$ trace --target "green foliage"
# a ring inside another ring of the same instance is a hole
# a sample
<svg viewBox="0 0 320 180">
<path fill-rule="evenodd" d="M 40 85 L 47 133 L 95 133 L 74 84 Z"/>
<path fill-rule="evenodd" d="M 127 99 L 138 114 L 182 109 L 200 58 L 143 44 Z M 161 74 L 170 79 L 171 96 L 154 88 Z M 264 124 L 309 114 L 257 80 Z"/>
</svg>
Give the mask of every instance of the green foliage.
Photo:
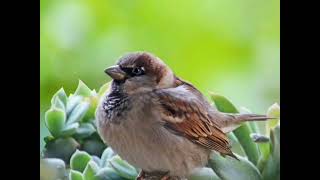
<svg viewBox="0 0 320 180">
<path fill-rule="evenodd" d="M 123 179 L 134 180 L 137 175 L 137 170 L 126 162 L 122 160 L 119 156 L 114 153 L 111 148 L 106 148 L 102 154 L 101 159 L 95 156 L 91 156 L 85 152 L 76 151 L 72 157 L 70 162 L 71 166 L 71 172 L 70 174 L 74 173 L 74 175 L 70 175 L 70 180 L 78 180 L 78 178 L 83 177 L 84 180 L 104 180 L 109 179 L 107 180 Z"/>
<path fill-rule="evenodd" d="M 46 141 L 46 143 L 45 147 L 43 151 L 43 154 L 45 158 L 58 158 L 63 160 L 68 163 L 71 156 L 76 150 L 76 149 L 80 147 L 80 144 L 73 138 L 72 137 L 62 138 L 54 139 L 56 138 L 50 138 L 48 137 Z"/>
<path fill-rule="evenodd" d="M 66 113 L 60 108 L 55 108 L 55 107 L 47 111 L 45 115 L 45 119 L 46 125 L 48 129 L 53 136 L 59 136 L 63 130 L 66 119 Z M 60 102 L 60 100 L 56 99 L 59 100 L 54 102 Z"/>
<path fill-rule="evenodd" d="M 96 175 L 99 169 L 98 165 L 93 161 L 89 161 L 86 166 L 84 171 L 83 174 L 85 180 L 99 180 L 99 179 Z"/>
<path fill-rule="evenodd" d="M 110 147 L 106 147 L 99 137 L 96 130 L 94 112 L 102 93 L 108 89 L 109 83 L 100 88 L 99 93 L 90 90 L 84 83 L 80 81 L 76 92 L 65 99 L 64 91 L 61 89 L 53 96 L 52 107 L 46 112 L 46 125 L 52 134 L 44 139 L 46 144 L 43 152 L 43 156 L 40 162 L 41 168 L 41 177 L 47 176 L 60 178 L 62 179 L 67 177 L 71 180 L 133 180 L 137 177 L 139 170 L 128 163 L 115 153 Z M 239 161 L 229 157 L 223 157 L 215 152 L 211 153 L 209 162 L 207 167 L 196 170 L 189 179 L 192 180 L 219 180 L 217 179 L 230 180 L 236 179 L 243 180 L 259 180 L 280 179 L 280 106 L 276 104 L 270 107 L 267 113 L 271 117 L 279 118 L 265 124 L 265 128 L 271 132 L 264 134 L 260 134 L 259 128 L 249 125 L 254 122 L 245 123 L 229 135 L 233 146 L 237 146 L 245 152 L 244 156 L 237 155 Z M 217 94 L 211 93 L 212 100 L 217 109 L 223 112 L 234 113 L 238 112 L 237 108 L 225 97 Z M 246 108 L 244 112 L 250 112 Z M 89 118 L 84 120 L 85 115 Z M 94 109 L 89 112 L 90 107 Z"/>
<path fill-rule="evenodd" d="M 44 158 L 62 158 L 67 164 L 71 156 L 77 149 L 81 149 L 94 155 L 100 156 L 106 146 L 97 133 L 95 125 L 95 119 L 94 115 L 97 104 L 99 98 L 95 90 L 91 90 L 81 81 L 79 81 L 79 85 L 74 94 L 71 94 L 68 98 L 62 88 L 54 95 L 51 101 L 52 103 L 51 107 L 45 114 L 45 124 L 51 135 L 45 137 L 45 148 L 43 151 Z"/>
<path fill-rule="evenodd" d="M 269 157 L 265 165 L 265 167 L 263 167 L 262 174 L 264 178 L 264 179 L 268 180 L 275 179 L 280 179 L 280 125 L 277 125 L 275 128 L 271 129 L 270 134 L 271 140 L 270 149 L 271 149 Z"/>
<path fill-rule="evenodd" d="M 220 180 L 220 179 L 217 175 L 213 170 L 213 169 L 205 167 L 203 168 L 202 168 L 194 172 L 189 178 L 191 180 Z"/>
<path fill-rule="evenodd" d="M 70 165 L 71 169 L 81 172 L 83 172 L 85 168 L 85 165 L 93 158 L 86 152 L 77 150 L 72 156 L 70 160 Z"/>
<path fill-rule="evenodd" d="M 267 115 L 271 117 L 279 118 L 268 122 L 266 126 L 271 133 L 271 144 L 268 137 L 259 134 L 255 134 L 258 130 L 253 131 L 250 127 L 250 123 L 256 123 L 254 122 L 249 122 L 245 123 L 241 126 L 235 130 L 233 132 L 241 145 L 244 149 L 246 153 L 247 157 L 251 162 L 249 162 L 244 158 L 240 157 L 240 163 L 234 160 L 229 158 L 223 159 L 219 156 L 211 156 L 210 162 L 211 166 L 215 171 L 223 179 L 267 179 L 265 180 L 274 179 L 280 179 L 280 110 L 280 106 L 274 103 L 268 110 Z M 211 96 L 214 102 L 217 109 L 223 112 L 236 113 L 238 112 L 234 105 L 227 99 L 223 96 L 212 93 Z M 240 173 L 244 171 L 245 173 Z M 250 110 L 246 110 L 247 112 Z"/>
<path fill-rule="evenodd" d="M 83 175 L 79 172 L 75 170 L 70 170 L 69 179 L 70 180 L 84 180 L 84 179 Z"/>
<path fill-rule="evenodd" d="M 270 130 L 276 126 L 280 123 L 280 106 L 276 103 L 272 105 L 268 110 L 267 115 L 270 117 L 276 118 L 274 119 L 273 119 L 267 122 L 266 127 L 266 131 L 269 135 Z"/>
<path fill-rule="evenodd" d="M 252 130 L 249 124 L 250 123 L 255 123 L 253 122 L 247 122 L 242 124 L 239 128 L 235 129 L 233 132 L 243 148 L 248 158 L 252 163 L 256 164 L 258 160 L 259 156 L 259 150 L 258 152 L 257 146 L 252 140 L 250 136 L 252 132 Z M 239 112 L 235 106 L 227 99 L 224 96 L 211 93 L 211 97 L 214 102 L 217 109 L 222 112 L 231 113 L 239 113 Z"/>
<path fill-rule="evenodd" d="M 126 162 L 121 159 L 120 156 L 116 155 L 117 156 L 112 157 L 109 162 L 110 164 L 120 176 L 126 179 L 135 179 L 135 178 L 138 174 L 137 170 L 132 166 Z"/>
<path fill-rule="evenodd" d="M 237 156 L 239 160 L 239 161 L 233 158 L 229 157 L 223 157 L 214 152 L 211 155 L 209 162 L 210 167 L 212 168 L 221 179 L 228 180 L 235 180 L 233 179 L 242 180 L 259 180 L 261 179 L 261 175 L 258 169 L 249 161 L 247 159 L 240 156 Z"/>
</svg>

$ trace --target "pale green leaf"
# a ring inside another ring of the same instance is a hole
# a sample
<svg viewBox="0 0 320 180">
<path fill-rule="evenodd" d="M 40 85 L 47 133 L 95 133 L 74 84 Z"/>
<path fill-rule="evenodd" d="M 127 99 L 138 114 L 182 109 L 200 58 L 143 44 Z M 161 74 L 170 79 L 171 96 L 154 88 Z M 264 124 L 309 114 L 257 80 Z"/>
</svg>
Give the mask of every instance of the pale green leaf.
<svg viewBox="0 0 320 180">
<path fill-rule="evenodd" d="M 92 92 L 91 92 L 90 88 L 87 87 L 87 86 L 83 81 L 79 80 L 78 86 L 74 94 L 75 95 L 79 95 L 84 97 L 88 97 L 90 96 Z"/>
<path fill-rule="evenodd" d="M 117 154 L 116 156 L 112 157 L 110 161 L 109 162 L 112 168 L 122 177 L 128 179 L 134 179 L 138 174 L 135 168 L 125 161 L 121 159 Z"/>
<path fill-rule="evenodd" d="M 84 180 L 83 176 L 79 171 L 73 170 L 71 168 L 69 175 L 69 180 Z"/>
<path fill-rule="evenodd" d="M 85 180 L 101 180 L 100 178 L 96 176 L 99 170 L 99 168 L 97 164 L 93 161 L 91 161 L 93 160 L 89 161 L 83 173 L 84 179 Z"/>
<path fill-rule="evenodd" d="M 87 164 L 91 159 L 91 157 L 87 152 L 83 151 L 76 150 L 76 151 L 71 157 L 70 161 L 70 165 L 71 169 L 76 170 L 80 172 L 83 172 L 87 165 Z"/>
<path fill-rule="evenodd" d="M 45 114 L 45 124 L 48 129 L 50 132 L 54 137 L 58 137 L 59 136 L 61 132 L 64 127 L 66 119 L 66 113 L 62 109 L 54 108 L 50 108 Z"/>
<path fill-rule="evenodd" d="M 224 180 L 261 180 L 262 178 L 260 173 L 258 169 L 249 161 L 247 159 L 242 157 L 238 155 L 235 156 L 237 156 L 239 160 L 237 160 L 231 157 L 226 156 L 225 158 L 221 156 L 214 152 L 212 152 L 210 156 L 209 163 L 209 165 L 220 178 Z"/>
</svg>

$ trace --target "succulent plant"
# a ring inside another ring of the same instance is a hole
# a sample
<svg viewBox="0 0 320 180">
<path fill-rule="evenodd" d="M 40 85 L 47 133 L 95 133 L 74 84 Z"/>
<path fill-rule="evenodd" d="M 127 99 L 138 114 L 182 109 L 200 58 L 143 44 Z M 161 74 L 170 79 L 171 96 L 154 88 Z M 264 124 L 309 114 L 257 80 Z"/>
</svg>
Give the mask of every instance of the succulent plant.
<svg viewBox="0 0 320 180">
<path fill-rule="evenodd" d="M 91 156 L 87 153 L 83 151 L 76 151 L 72 156 L 70 162 L 71 167 L 69 175 L 69 180 L 102 180 L 125 179 L 132 180 L 136 178 L 138 174 L 138 170 L 123 160 L 117 155 L 113 152 L 110 147 L 105 150 L 100 158 L 95 156 Z"/>
<path fill-rule="evenodd" d="M 75 92 L 67 97 L 63 87 L 55 93 L 51 100 L 51 108 L 45 112 L 45 124 L 51 135 L 44 138 L 46 144 L 42 154 L 46 158 L 59 158 L 68 164 L 71 156 L 77 149 L 81 149 L 91 153 L 93 155 L 100 156 L 106 147 L 97 133 L 96 129 L 94 113 L 99 99 L 99 97 L 95 90 L 91 90 L 80 80 L 78 86 Z"/>
<path fill-rule="evenodd" d="M 102 86 L 97 94 L 95 90 L 91 90 L 80 80 L 79 84 L 74 94 L 67 97 L 63 89 L 60 89 L 53 97 L 51 103 L 51 108 L 45 113 L 45 123 L 51 135 L 45 138 L 45 147 L 42 153 L 42 158 L 40 162 L 41 168 L 41 179 L 99 180 L 132 180 L 137 177 L 139 170 L 128 163 L 112 151 L 112 149 L 104 144 L 97 133 L 95 123 L 94 113 L 99 99 L 109 87 L 109 83 Z M 229 157 L 223 157 L 212 151 L 207 167 L 196 170 L 189 178 L 191 180 L 249 180 L 259 180 L 280 179 L 280 105 L 274 104 L 268 110 L 266 115 L 277 118 L 264 123 L 266 133 L 262 134 L 256 122 L 249 122 L 245 123 L 229 134 L 233 148 L 239 161 Z M 219 111 L 231 113 L 238 113 L 239 111 L 228 99 L 223 96 L 217 94 L 211 93 L 211 97 L 216 107 Z M 239 112 L 247 112 L 250 110 L 242 108 Z M 52 176 L 47 179 L 46 176 Z"/>
<path fill-rule="evenodd" d="M 270 132 L 270 138 L 267 136 L 261 135 L 256 122 L 246 122 L 230 134 L 234 134 L 233 138 L 236 138 L 235 143 L 239 143 L 247 156 L 243 157 L 237 155 L 240 160 L 240 162 L 228 157 L 224 158 L 217 155 L 213 152 L 209 162 L 210 167 L 214 170 L 221 179 L 236 179 L 240 180 L 251 179 L 263 179 L 267 180 L 272 179 L 280 179 L 280 106 L 277 104 L 273 104 L 269 109 L 267 113 L 268 116 L 277 118 L 266 122 L 266 132 Z M 217 95 L 212 93 L 211 96 L 218 110 L 223 112 L 232 113 L 237 113 L 239 112 L 233 104 L 226 98 L 220 95 Z M 270 143 L 270 139 L 272 139 Z"/>
</svg>

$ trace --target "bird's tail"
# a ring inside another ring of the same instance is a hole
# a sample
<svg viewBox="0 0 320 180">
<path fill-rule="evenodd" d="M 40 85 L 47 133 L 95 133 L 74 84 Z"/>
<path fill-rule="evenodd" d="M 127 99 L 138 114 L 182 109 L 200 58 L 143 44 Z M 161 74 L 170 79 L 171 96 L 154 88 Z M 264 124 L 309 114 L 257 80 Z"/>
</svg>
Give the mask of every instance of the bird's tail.
<svg viewBox="0 0 320 180">
<path fill-rule="evenodd" d="M 222 128 L 223 132 L 227 133 L 232 131 L 241 125 L 241 123 L 249 121 L 265 121 L 270 119 L 274 119 L 276 118 L 265 116 L 267 115 L 249 114 L 233 114 L 225 113 L 226 117 L 223 121 L 225 121 L 221 124 L 223 124 L 221 128 Z"/>
<path fill-rule="evenodd" d="M 235 121 L 233 122 L 240 122 L 238 123 L 249 121 L 263 121 L 271 119 L 275 119 L 276 118 L 266 116 L 266 115 L 250 114 L 232 114 L 233 117 L 234 115 Z"/>
</svg>

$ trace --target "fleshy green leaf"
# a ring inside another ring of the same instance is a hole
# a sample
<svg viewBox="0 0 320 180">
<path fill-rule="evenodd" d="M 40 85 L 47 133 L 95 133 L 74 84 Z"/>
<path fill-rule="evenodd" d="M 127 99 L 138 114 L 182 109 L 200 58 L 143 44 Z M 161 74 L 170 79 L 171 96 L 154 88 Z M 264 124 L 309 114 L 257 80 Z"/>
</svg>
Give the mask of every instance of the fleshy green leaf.
<svg viewBox="0 0 320 180">
<path fill-rule="evenodd" d="M 248 124 L 250 128 L 253 133 L 259 133 L 260 132 L 258 127 L 257 122 L 253 121 L 249 122 L 248 123 Z"/>
<path fill-rule="evenodd" d="M 250 136 L 252 132 L 250 127 L 247 123 L 243 123 L 241 126 L 233 131 L 234 134 L 237 138 L 244 150 L 250 161 L 254 163 L 255 164 L 257 164 L 259 157 L 259 153 L 257 145 L 253 142 Z M 214 101 L 215 105 L 220 112 L 231 113 L 239 113 L 235 106 L 226 98 L 223 96 L 212 93 L 210 93 L 211 95 L 212 100 Z"/>
<path fill-rule="evenodd" d="M 192 173 L 190 177 L 187 179 L 192 180 L 221 180 L 211 168 L 200 168 L 202 169 L 197 169 L 196 171 Z"/>
<path fill-rule="evenodd" d="M 70 180 L 84 180 L 83 175 L 78 171 L 74 170 L 70 170 L 69 179 Z"/>
<path fill-rule="evenodd" d="M 224 96 L 220 95 L 210 92 L 211 97 L 214 102 L 215 105 L 218 110 L 222 112 L 233 113 L 238 113 L 238 111 L 234 105 L 227 99 Z"/>
<path fill-rule="evenodd" d="M 68 100 L 66 108 L 67 115 L 69 116 L 69 115 L 78 104 L 82 101 L 83 97 L 79 96 L 77 96 L 71 95 Z"/>
<path fill-rule="evenodd" d="M 61 159 L 53 158 L 47 158 L 43 159 L 40 159 L 40 179 L 43 180 L 59 179 L 63 180 L 67 180 L 68 175 L 67 174 L 65 164 Z"/>
<path fill-rule="evenodd" d="M 234 134 L 232 133 L 234 132 L 232 132 L 228 133 L 228 135 L 229 139 L 233 142 L 238 142 L 238 140 Z"/>
<path fill-rule="evenodd" d="M 267 116 L 270 117 L 276 118 L 277 119 L 272 119 L 267 122 L 266 127 L 266 132 L 268 136 L 270 131 L 270 130 L 276 126 L 280 123 L 280 106 L 276 103 L 269 107 L 269 108 L 267 112 Z"/>
<path fill-rule="evenodd" d="M 277 157 L 278 158 L 280 158 L 280 125 L 277 125 L 276 127 L 271 130 L 270 139 L 271 137 L 272 147 L 273 155 Z"/>
<path fill-rule="evenodd" d="M 92 155 L 96 155 L 96 156 L 100 157 L 103 152 L 103 151 L 106 147 L 106 146 L 101 140 L 95 139 L 86 139 L 84 142 L 82 147 L 84 151 L 85 151 Z"/>
<path fill-rule="evenodd" d="M 98 165 L 93 161 L 91 161 L 93 160 L 89 161 L 83 173 L 84 179 L 85 180 L 100 180 L 100 178 L 96 176 L 97 173 L 99 169 Z"/>
<path fill-rule="evenodd" d="M 92 121 L 95 117 L 95 112 L 98 104 L 98 100 L 99 100 L 97 95 L 93 95 L 91 96 L 86 98 L 86 100 L 89 104 L 89 108 L 84 117 L 83 118 L 82 122 L 88 122 Z"/>
<path fill-rule="evenodd" d="M 212 152 L 210 156 L 209 163 L 209 165 L 220 178 L 224 180 L 254 180 L 260 180 L 262 179 L 261 174 L 260 174 L 258 169 L 249 161 L 247 159 L 240 156 L 236 155 L 238 157 L 239 161 L 231 157 L 226 156 L 225 158 L 221 156 L 214 152 Z"/>
<path fill-rule="evenodd" d="M 52 99 L 52 106 L 50 107 L 55 108 L 59 108 L 63 110 L 65 110 L 66 106 L 59 98 L 60 97 L 56 96 Z"/>
<path fill-rule="evenodd" d="M 71 169 L 76 170 L 80 172 L 83 172 L 86 167 L 88 162 L 92 159 L 90 155 L 87 152 L 83 151 L 76 150 L 76 151 L 71 157 L 70 161 L 70 165 Z"/>
<path fill-rule="evenodd" d="M 112 168 L 122 177 L 128 179 L 135 179 L 135 176 L 136 178 L 138 174 L 135 168 L 125 161 L 121 159 L 117 154 L 116 156 L 112 157 L 110 161 L 109 162 Z"/>
<path fill-rule="evenodd" d="M 259 147 L 261 154 L 261 155 L 258 162 L 257 166 L 260 172 L 263 172 L 263 170 L 270 155 L 270 143 L 259 143 Z"/>
<path fill-rule="evenodd" d="M 53 101 L 54 101 L 56 97 L 60 100 L 61 100 L 61 101 L 64 105 L 65 107 L 67 103 L 67 96 L 63 88 L 60 89 L 54 94 L 52 99 L 51 102 L 53 105 Z"/>
<path fill-rule="evenodd" d="M 67 124 L 72 124 L 72 123 L 81 121 L 84 116 L 89 108 L 90 104 L 88 102 L 84 101 L 82 102 L 76 106 L 69 116 L 67 122 Z"/>
<path fill-rule="evenodd" d="M 98 95 L 95 89 L 94 88 L 91 92 L 91 96 L 97 96 Z"/>
<path fill-rule="evenodd" d="M 98 96 L 101 97 L 104 95 L 106 94 L 104 93 L 106 93 L 110 86 L 111 82 L 107 82 L 109 83 L 106 83 L 99 89 Z"/>
<path fill-rule="evenodd" d="M 71 136 L 75 133 L 76 133 L 77 128 L 79 127 L 79 123 L 76 122 L 76 123 L 66 125 L 63 129 L 61 133 L 61 137 L 62 136 L 64 137 Z"/>
<path fill-rule="evenodd" d="M 262 175 L 264 179 L 272 179 L 276 180 L 280 179 L 280 124 L 273 129 L 272 128 L 270 133 L 271 145 L 271 150 L 269 158 L 264 168 L 263 169 Z"/>
<path fill-rule="evenodd" d="M 45 122 L 46 126 L 50 132 L 54 137 L 58 137 L 59 136 L 61 132 L 64 127 L 64 126 L 66 119 L 66 115 L 64 110 L 56 108 L 50 108 L 45 114 Z"/>
<path fill-rule="evenodd" d="M 100 167 L 101 167 L 101 159 L 98 157 L 94 155 L 91 156 L 93 161 Z"/>
<path fill-rule="evenodd" d="M 100 169 L 97 174 L 96 176 L 102 180 L 122 180 L 124 179 L 120 176 L 118 174 L 113 168 L 109 167 L 105 167 L 101 169 Z"/>
<path fill-rule="evenodd" d="M 259 157 L 259 153 L 257 145 L 254 143 L 250 136 L 250 135 L 252 132 L 248 123 L 243 123 L 240 127 L 234 130 L 233 132 L 239 141 L 248 158 L 252 163 L 257 164 Z"/>
<path fill-rule="evenodd" d="M 44 136 L 44 140 L 46 144 L 50 143 L 50 142 L 54 141 L 55 138 L 52 136 L 50 135 L 45 137 Z"/>
<path fill-rule="evenodd" d="M 72 155 L 76 150 L 80 146 L 79 143 L 72 138 L 70 137 L 66 138 L 61 138 L 53 140 L 47 143 L 44 148 L 43 153 L 46 158 L 58 158 L 63 160 L 67 163 L 69 163 L 70 159 L 70 158 Z"/>
<path fill-rule="evenodd" d="M 107 148 L 106 148 L 102 154 L 101 159 L 101 167 L 105 167 L 107 164 L 109 159 L 115 155 L 115 154 L 111 148 L 109 147 Z"/>
<path fill-rule="evenodd" d="M 257 143 L 258 147 L 259 147 L 260 153 L 261 154 L 259 158 L 257 166 L 261 173 L 263 169 L 268 158 L 270 153 L 270 139 L 268 137 L 258 134 L 253 133 L 253 134 L 250 135 L 254 142 Z"/>
<path fill-rule="evenodd" d="M 235 133 L 231 132 L 227 134 L 228 138 L 230 139 L 230 143 L 232 151 L 238 153 L 240 155 L 245 155 L 245 153 L 242 147 L 237 138 L 234 134 Z"/>
<path fill-rule="evenodd" d="M 76 138 L 83 138 L 88 137 L 94 133 L 96 131 L 93 125 L 89 123 L 82 123 L 79 128 L 76 129 Z"/>
<path fill-rule="evenodd" d="M 74 94 L 75 95 L 79 95 L 85 97 L 87 97 L 91 95 L 91 91 L 90 88 L 88 88 L 86 84 L 80 80 L 79 81 L 78 86 Z"/>
</svg>

